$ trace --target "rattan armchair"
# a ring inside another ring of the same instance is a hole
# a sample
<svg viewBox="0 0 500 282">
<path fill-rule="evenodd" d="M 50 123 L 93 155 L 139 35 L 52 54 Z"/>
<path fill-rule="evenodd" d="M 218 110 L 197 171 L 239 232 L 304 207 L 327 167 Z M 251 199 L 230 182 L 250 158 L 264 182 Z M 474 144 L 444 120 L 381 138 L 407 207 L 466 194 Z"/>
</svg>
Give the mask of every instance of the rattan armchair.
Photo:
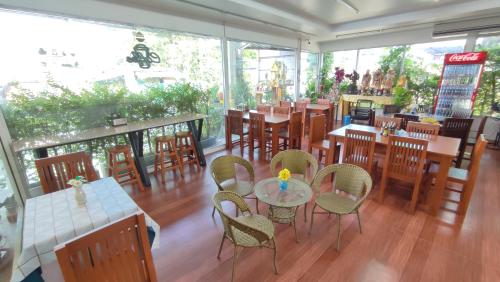
<svg viewBox="0 0 500 282">
<path fill-rule="evenodd" d="M 273 157 L 270 164 L 272 176 L 278 176 L 280 170 L 278 170 L 278 164 L 281 164 L 281 168 L 286 168 L 289 170 L 293 177 L 306 183 L 309 185 L 311 185 L 313 179 L 317 172 L 319 167 L 318 162 L 313 155 L 304 151 L 300 150 L 287 150 L 280 152 Z M 307 202 L 304 206 L 304 216 L 306 222 L 307 220 Z"/>
<path fill-rule="evenodd" d="M 221 156 L 212 161 L 210 168 L 210 173 L 216 184 L 219 191 L 231 191 L 243 197 L 254 199 L 256 200 L 256 211 L 259 213 L 257 197 L 247 197 L 254 193 L 254 180 L 255 176 L 253 167 L 251 163 L 241 157 L 234 155 L 224 155 L 226 156 Z M 236 164 L 244 167 L 248 174 L 249 179 L 245 180 L 237 179 L 236 174 Z M 212 213 L 213 218 L 215 211 L 215 206 Z"/>
<path fill-rule="evenodd" d="M 247 204 L 241 196 L 233 192 L 227 191 L 222 191 L 215 194 L 213 200 L 215 209 L 217 209 L 223 223 L 224 231 L 218 253 L 217 258 L 220 259 L 221 250 L 226 239 L 230 240 L 234 245 L 233 266 L 231 279 L 234 281 L 238 247 L 248 248 L 251 247 L 265 247 L 273 250 L 273 266 L 276 275 L 277 273 L 276 259 L 277 253 L 274 231 L 274 226 L 272 222 L 264 216 L 252 214 Z M 222 203 L 225 201 L 233 202 L 242 215 L 234 218 L 230 216 L 222 209 Z"/>
<path fill-rule="evenodd" d="M 341 216 L 344 215 L 356 213 L 358 221 L 359 231 L 362 232 L 359 214 L 359 209 L 372 189 L 372 179 L 369 173 L 361 167 L 349 164 L 334 164 L 326 167 L 319 171 L 314 179 L 312 186 L 317 193 L 315 203 L 311 215 L 311 223 L 309 233 L 311 232 L 313 224 L 313 218 L 314 214 L 336 214 L 338 219 L 337 240 L 337 251 L 340 251 L 340 244 Z M 334 183 L 333 191 L 325 192 L 321 192 L 321 184 L 325 178 L 334 173 Z M 320 212 L 314 212 L 317 206 L 325 211 Z"/>
</svg>

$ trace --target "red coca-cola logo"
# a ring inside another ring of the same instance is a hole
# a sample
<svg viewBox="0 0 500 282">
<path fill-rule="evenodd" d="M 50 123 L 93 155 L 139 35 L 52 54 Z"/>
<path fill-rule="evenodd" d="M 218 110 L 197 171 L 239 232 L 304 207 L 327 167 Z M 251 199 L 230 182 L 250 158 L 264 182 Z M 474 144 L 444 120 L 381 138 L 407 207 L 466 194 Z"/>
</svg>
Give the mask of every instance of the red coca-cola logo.
<svg viewBox="0 0 500 282">
<path fill-rule="evenodd" d="M 452 62 L 464 62 L 477 61 L 479 58 L 479 54 L 481 53 L 464 53 L 460 54 L 454 54 L 450 56 L 449 61 Z"/>
</svg>

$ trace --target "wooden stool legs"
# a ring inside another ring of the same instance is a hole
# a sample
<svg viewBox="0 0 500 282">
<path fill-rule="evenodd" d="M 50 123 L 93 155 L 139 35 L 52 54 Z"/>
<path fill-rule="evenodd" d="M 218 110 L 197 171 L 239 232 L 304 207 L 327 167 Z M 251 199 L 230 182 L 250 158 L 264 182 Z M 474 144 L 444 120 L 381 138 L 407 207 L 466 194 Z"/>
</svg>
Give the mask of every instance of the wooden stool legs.
<svg viewBox="0 0 500 282">
<path fill-rule="evenodd" d="M 184 177 L 183 167 L 183 163 L 181 159 L 178 154 L 175 137 L 173 136 L 161 136 L 157 138 L 156 137 L 155 148 L 154 173 L 155 177 L 160 171 L 162 183 L 165 183 L 165 175 L 166 171 L 171 170 L 175 171 L 178 169 L 182 177 Z"/>
<path fill-rule="evenodd" d="M 198 157 L 198 153 L 194 144 L 194 139 L 193 134 L 189 131 L 184 132 L 178 132 L 176 135 L 176 145 L 179 152 L 180 161 L 183 167 L 185 163 L 191 164 L 195 163 L 200 170 L 200 163 Z"/>
<path fill-rule="evenodd" d="M 117 182 L 121 184 L 129 183 L 133 185 L 137 184 L 140 190 L 144 192 L 144 187 L 132 157 L 130 147 L 127 145 L 119 145 L 112 148 L 108 151 L 108 174 L 116 179 Z"/>
</svg>

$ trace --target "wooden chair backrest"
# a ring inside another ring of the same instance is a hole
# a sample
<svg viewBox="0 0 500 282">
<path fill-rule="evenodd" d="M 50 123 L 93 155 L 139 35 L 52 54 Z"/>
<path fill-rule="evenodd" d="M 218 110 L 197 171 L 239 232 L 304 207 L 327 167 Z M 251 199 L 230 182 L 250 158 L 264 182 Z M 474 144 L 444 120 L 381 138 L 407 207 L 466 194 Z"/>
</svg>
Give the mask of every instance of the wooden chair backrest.
<svg viewBox="0 0 500 282">
<path fill-rule="evenodd" d="M 411 136 L 419 138 L 421 137 L 425 139 L 439 135 L 440 128 L 440 124 L 435 124 L 419 122 L 408 121 L 406 131 L 414 134 L 410 134 Z"/>
<path fill-rule="evenodd" d="M 250 112 L 249 115 L 249 139 L 252 140 L 259 140 L 259 144 L 261 145 L 265 144 L 265 114 L 261 113 Z"/>
<path fill-rule="evenodd" d="M 446 118 L 443 124 L 441 131 L 441 135 L 449 137 L 460 138 L 461 140 L 460 147 L 461 152 L 466 144 L 471 126 L 473 122 L 473 119 L 467 118 L 464 119 L 460 118 Z"/>
<path fill-rule="evenodd" d="M 376 133 L 372 132 L 362 131 L 358 130 L 346 129 L 345 136 L 344 148 L 343 163 L 353 164 L 359 166 L 363 168 L 369 172 L 372 170 L 373 159 L 376 141 Z"/>
<path fill-rule="evenodd" d="M 289 139 L 289 148 L 294 149 L 300 149 L 302 136 L 303 128 L 303 113 L 301 112 L 293 112 L 295 113 L 291 113 L 290 118 L 288 131 Z"/>
<path fill-rule="evenodd" d="M 40 180 L 41 186 L 45 194 L 72 187 L 66 183 L 71 179 L 73 179 L 77 176 L 83 176 L 88 181 L 93 181 L 99 179 L 92 163 L 90 156 L 84 152 L 77 152 L 68 154 L 44 158 L 35 160 L 35 164 Z"/>
<path fill-rule="evenodd" d="M 231 134 L 240 135 L 243 133 L 243 112 L 239 110 L 228 110 L 228 127 L 229 131 Z"/>
<path fill-rule="evenodd" d="M 321 114 L 323 115 L 317 115 L 311 116 L 310 120 L 309 137 L 309 142 L 313 143 L 314 142 L 320 141 L 324 139 L 325 127 L 325 115 Z"/>
<path fill-rule="evenodd" d="M 330 101 L 328 99 L 324 99 L 318 98 L 317 100 L 317 104 L 322 105 L 330 105 Z"/>
<path fill-rule="evenodd" d="M 289 114 L 290 112 L 290 107 L 273 107 L 273 113 L 276 114 Z"/>
<path fill-rule="evenodd" d="M 425 163 L 428 143 L 427 140 L 391 135 L 390 134 L 385 157 L 384 171 L 387 171 L 387 176 L 404 181 L 411 182 L 419 181 L 422 176 L 423 168 Z"/>
<path fill-rule="evenodd" d="M 140 212 L 114 222 L 92 231 L 55 247 L 55 251 L 65 282 L 94 281 L 157 281 L 156 273 L 149 245 L 144 214 Z"/>
<path fill-rule="evenodd" d="M 307 104 L 309 103 L 305 102 L 301 102 L 299 101 L 295 103 L 295 111 L 297 112 L 301 112 L 305 113 L 307 109 Z"/>
<path fill-rule="evenodd" d="M 379 116 L 377 116 L 375 117 L 374 126 L 380 128 L 385 123 L 392 123 L 392 122 L 396 124 L 397 129 L 400 129 L 402 120 L 401 118 L 391 117 Z"/>
<path fill-rule="evenodd" d="M 484 116 L 480 117 L 480 119 L 479 124 L 476 131 L 472 129 L 474 126 L 474 121 L 473 124 L 471 125 L 471 129 L 469 133 L 469 137 L 471 137 L 473 136 L 474 140 L 477 140 L 484 131 L 485 126 L 488 118 L 488 116 Z M 474 132 L 475 134 L 471 136 L 471 133 Z M 476 121 L 477 117 L 473 120 Z"/>
<path fill-rule="evenodd" d="M 273 108 L 269 105 L 262 104 L 258 104 L 256 108 L 257 110 L 257 112 L 270 113 L 271 113 L 271 108 Z"/>
<path fill-rule="evenodd" d="M 280 100 L 280 104 L 279 102 L 280 107 L 290 107 L 291 109 L 292 105 L 292 102 L 288 101 L 286 101 Z"/>
<path fill-rule="evenodd" d="M 475 145 L 473 150 L 472 159 L 468 167 L 469 172 L 469 176 L 468 181 L 471 181 L 472 184 L 475 183 L 477 176 L 482 156 L 488 143 L 489 142 L 485 139 L 484 134 L 481 134 L 478 138 Z"/>
<path fill-rule="evenodd" d="M 453 111 L 451 116 L 453 117 L 451 118 L 463 118 L 461 119 L 471 118 L 472 116 L 472 110 L 470 109 L 465 109 L 463 110 Z"/>
<path fill-rule="evenodd" d="M 401 114 L 397 113 L 393 115 L 395 116 L 393 117 L 397 118 L 401 118 L 402 119 L 401 123 L 401 127 L 399 128 L 406 130 L 406 128 L 408 121 L 413 121 L 418 122 L 419 120 L 419 116 L 415 115 L 405 114 Z"/>
</svg>

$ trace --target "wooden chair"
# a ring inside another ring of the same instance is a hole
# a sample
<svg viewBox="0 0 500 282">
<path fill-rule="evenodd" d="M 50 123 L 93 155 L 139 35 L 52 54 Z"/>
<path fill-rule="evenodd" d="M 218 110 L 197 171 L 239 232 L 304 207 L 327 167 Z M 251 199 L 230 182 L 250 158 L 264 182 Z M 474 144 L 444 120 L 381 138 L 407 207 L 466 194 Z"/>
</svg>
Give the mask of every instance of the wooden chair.
<svg viewBox="0 0 500 282">
<path fill-rule="evenodd" d="M 471 129 L 469 133 L 469 136 L 467 141 L 465 151 L 467 148 L 467 146 L 475 146 L 476 142 L 479 138 L 481 134 L 483 134 L 484 130 L 488 117 L 489 116 L 484 116 L 480 118 L 479 124 L 477 128 L 477 131 L 472 129 L 474 126 L 474 124 L 477 119 L 474 119 L 474 121 L 472 125 L 471 124 Z M 466 151 L 464 154 L 464 159 L 469 160 L 473 159 L 472 158 L 473 153 L 474 149 L 469 155 Z"/>
<path fill-rule="evenodd" d="M 318 98 L 317 100 L 317 104 L 322 105 L 329 105 L 331 104 L 330 100 L 326 99 Z"/>
<path fill-rule="evenodd" d="M 102 281 L 128 281 L 132 282 L 139 281 L 157 281 L 156 271 L 154 265 L 150 248 L 148 243 L 148 239 L 144 214 L 140 212 L 101 227 L 55 247 L 55 252 L 61 271 L 66 282 Z"/>
<path fill-rule="evenodd" d="M 44 158 L 35 160 L 35 165 L 40 179 L 40 183 L 44 193 L 46 194 L 71 187 L 72 186 L 66 183 L 71 179 L 73 179 L 77 176 L 83 176 L 88 181 L 93 181 L 98 179 L 98 176 L 92 164 L 90 156 L 84 152 L 77 152 L 68 154 Z"/>
<path fill-rule="evenodd" d="M 372 180 L 368 172 L 362 168 L 351 164 L 334 164 L 327 166 L 318 172 L 313 181 L 312 187 L 316 192 L 315 204 L 312 210 L 309 233 L 311 233 L 314 218 L 314 214 L 336 214 L 338 223 L 337 236 L 337 251 L 340 251 L 340 244 L 341 216 L 355 213 L 357 215 L 359 232 L 362 233 L 359 209 L 369 194 L 372 188 Z M 330 175 L 334 177 L 333 187 L 332 191 L 325 192 L 321 190 L 321 185 L 324 179 Z M 318 206 L 326 212 L 314 212 Z M 337 194 L 337 191 L 342 192 Z"/>
<path fill-rule="evenodd" d="M 275 274 L 278 274 L 276 263 L 277 249 L 275 239 L 275 231 L 273 223 L 267 218 L 261 215 L 256 215 L 252 213 L 244 199 L 234 192 L 225 191 L 216 193 L 213 198 L 214 207 L 218 212 L 222 220 L 224 231 L 218 253 L 217 257 L 219 260 L 224 242 L 227 238 L 234 245 L 233 262 L 231 281 L 235 281 L 235 276 L 238 253 L 238 248 L 257 248 L 265 247 L 273 250 L 273 265 Z M 243 214 L 237 217 L 231 217 L 223 208 L 222 202 L 232 202 L 236 207 L 236 209 Z"/>
<path fill-rule="evenodd" d="M 472 109 L 465 109 L 461 110 L 453 111 L 451 117 L 454 118 L 459 118 L 464 119 L 471 118 L 472 116 Z"/>
<path fill-rule="evenodd" d="M 248 130 L 245 130 L 243 123 L 243 111 L 237 110 L 228 110 L 226 129 L 227 133 L 229 136 L 228 145 L 228 149 L 232 152 L 232 147 L 239 144 L 240 148 L 240 153 L 243 157 L 245 143 L 249 140 L 245 140 L 244 136 L 248 135 Z M 239 139 L 233 142 L 232 139 L 232 135 L 236 135 L 239 136 Z"/>
<path fill-rule="evenodd" d="M 281 107 L 287 107 L 291 108 L 292 106 L 292 102 L 290 101 L 286 101 L 280 100 L 279 105 Z"/>
<path fill-rule="evenodd" d="M 256 108 L 257 112 L 269 114 L 271 113 L 272 106 L 271 105 L 259 104 L 258 104 Z"/>
<path fill-rule="evenodd" d="M 134 161 L 132 157 L 131 150 L 129 145 L 118 145 L 108 150 L 108 175 L 113 176 L 118 183 L 122 184 L 126 184 L 137 185 L 141 191 L 144 191 L 144 187 Z"/>
<path fill-rule="evenodd" d="M 175 173 L 178 169 L 182 177 L 184 177 L 184 165 L 178 153 L 179 151 L 177 147 L 176 136 L 160 136 L 156 138 L 155 145 L 154 173 L 155 176 L 157 176 L 159 171 L 161 175 L 161 182 L 165 184 L 165 174 L 168 170 L 172 170 Z"/>
<path fill-rule="evenodd" d="M 402 114 L 397 113 L 393 115 L 395 116 L 393 117 L 398 118 L 402 118 L 401 125 L 400 129 L 406 130 L 406 128 L 408 121 L 413 121 L 417 122 L 419 121 L 419 117 L 418 115 Z"/>
<path fill-rule="evenodd" d="M 274 114 L 289 114 L 290 112 L 290 107 L 273 107 L 272 110 Z"/>
<path fill-rule="evenodd" d="M 456 168 L 460 168 L 465 151 L 466 144 L 467 142 L 470 129 L 474 119 L 466 118 L 465 119 L 459 118 L 446 118 L 441 129 L 441 135 L 444 136 L 457 138 L 461 139 L 459 150 L 459 154 L 456 161 Z"/>
<path fill-rule="evenodd" d="M 457 213 L 462 215 L 466 214 L 478 174 L 481 159 L 485 149 L 488 142 L 485 138 L 484 135 L 480 135 L 474 147 L 474 152 L 470 163 L 467 170 L 458 168 L 451 167 L 448 174 L 447 183 L 456 183 L 462 186 L 462 189 L 451 188 L 447 186 L 446 189 L 456 193 L 460 193 L 460 200 L 458 206 Z M 432 176 L 434 177 L 437 175 L 433 174 Z"/>
<path fill-rule="evenodd" d="M 374 127 L 381 128 L 384 123 L 386 124 L 389 123 L 395 123 L 398 130 L 399 128 L 400 130 L 402 119 L 400 118 L 392 117 L 380 116 L 376 116 L 375 119 L 374 123 Z"/>
<path fill-rule="evenodd" d="M 259 214 L 258 201 L 257 197 L 250 197 L 254 192 L 254 188 L 255 178 L 254 169 L 251 163 L 241 157 L 233 155 L 226 155 L 215 158 L 210 165 L 210 173 L 219 191 L 231 191 L 239 195 L 239 196 L 256 200 L 256 210 Z M 241 173 L 237 174 L 236 166 L 244 167 L 248 175 L 248 180 L 242 179 Z M 215 211 L 215 207 L 212 213 L 213 218 Z"/>
<path fill-rule="evenodd" d="M 307 104 L 307 102 L 299 101 L 297 102 L 295 102 L 295 112 L 301 112 L 306 113 L 307 109 L 308 102 Z"/>
<path fill-rule="evenodd" d="M 440 128 L 440 124 L 435 124 L 419 122 L 408 121 L 406 129 L 410 136 L 414 137 L 419 138 L 429 139 L 439 135 Z"/>
<path fill-rule="evenodd" d="M 415 210 L 420 190 L 420 186 L 426 157 L 428 142 L 427 140 L 390 135 L 388 141 L 383 170 L 380 193 L 379 194 L 379 201 L 383 203 L 387 183 L 390 178 L 414 184 L 412 194 L 409 210 L 412 214 Z"/>
<path fill-rule="evenodd" d="M 249 151 L 250 159 L 253 159 L 253 156 L 255 148 L 260 148 L 259 155 L 259 159 L 265 159 L 266 150 L 268 146 L 268 142 L 270 139 L 270 135 L 265 130 L 265 114 L 261 113 L 249 112 L 249 136 L 248 140 L 249 144 Z M 255 146 L 255 141 L 257 141 L 258 145 L 259 146 Z"/>
<path fill-rule="evenodd" d="M 312 181 L 318 170 L 318 162 L 312 154 L 303 151 L 299 149 L 300 150 L 288 150 L 280 152 L 274 156 L 271 160 L 270 169 L 271 167 L 271 175 L 277 177 L 281 169 L 286 168 L 289 170 L 293 177 L 310 185 L 312 184 Z M 304 216 L 306 222 L 307 220 L 307 202 L 304 205 Z M 295 230 L 295 223 L 293 223 L 294 227 Z"/>
<path fill-rule="evenodd" d="M 344 143 L 344 152 L 343 156 L 342 163 L 352 164 L 361 167 L 370 173 L 370 174 L 374 180 L 375 178 L 377 163 L 374 159 L 374 153 L 376 141 L 376 133 L 358 130 L 346 129 Z"/>
<path fill-rule="evenodd" d="M 310 122 L 308 151 L 311 155 L 313 152 L 313 148 L 318 150 L 318 161 L 320 164 L 323 157 L 324 152 L 326 157 L 329 150 L 330 143 L 329 140 L 324 138 L 325 119 L 325 115 L 316 115 L 311 117 Z M 338 159 L 340 148 L 337 144 L 335 160 L 339 160 Z"/>
<path fill-rule="evenodd" d="M 303 114 L 300 112 L 295 112 L 290 114 L 290 118 L 288 127 L 288 131 L 283 131 L 279 133 L 280 138 L 284 140 L 283 146 L 285 150 L 289 148 L 294 149 L 301 149 L 302 140 L 303 134 L 303 123 L 302 125 L 303 118 Z"/>
<path fill-rule="evenodd" d="M 195 146 L 195 142 L 194 137 L 191 131 L 184 131 L 175 133 L 176 141 L 176 146 L 178 150 L 178 154 L 181 165 L 183 168 L 185 164 L 196 164 L 199 170 L 201 169 L 197 150 Z"/>
</svg>

